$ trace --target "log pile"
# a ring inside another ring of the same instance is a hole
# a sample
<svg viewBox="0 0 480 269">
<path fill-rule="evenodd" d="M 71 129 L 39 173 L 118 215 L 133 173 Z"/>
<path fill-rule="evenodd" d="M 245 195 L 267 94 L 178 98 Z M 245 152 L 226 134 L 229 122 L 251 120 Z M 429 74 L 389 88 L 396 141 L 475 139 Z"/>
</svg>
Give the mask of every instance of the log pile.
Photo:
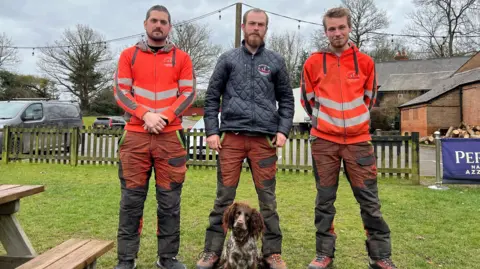
<svg viewBox="0 0 480 269">
<path fill-rule="evenodd" d="M 463 122 L 462 122 L 460 126 L 458 127 L 451 126 L 443 136 L 440 137 L 444 138 L 480 138 L 480 125 L 469 125 Z M 427 144 L 435 144 L 435 137 L 433 133 L 432 135 L 423 137 L 420 138 L 420 143 Z"/>
</svg>

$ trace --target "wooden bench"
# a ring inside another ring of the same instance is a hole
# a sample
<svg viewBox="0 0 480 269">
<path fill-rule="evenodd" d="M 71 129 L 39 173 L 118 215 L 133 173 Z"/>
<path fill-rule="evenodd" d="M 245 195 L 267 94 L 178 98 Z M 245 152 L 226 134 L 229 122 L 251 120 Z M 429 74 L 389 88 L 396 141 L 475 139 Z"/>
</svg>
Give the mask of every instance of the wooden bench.
<svg viewBox="0 0 480 269">
<path fill-rule="evenodd" d="M 19 269 L 92 269 L 96 268 L 96 260 L 108 251 L 113 248 L 113 241 L 90 240 L 90 239 L 85 240 L 79 239 L 69 239 L 61 244 L 52 249 L 51 249 L 16 268 Z"/>
</svg>

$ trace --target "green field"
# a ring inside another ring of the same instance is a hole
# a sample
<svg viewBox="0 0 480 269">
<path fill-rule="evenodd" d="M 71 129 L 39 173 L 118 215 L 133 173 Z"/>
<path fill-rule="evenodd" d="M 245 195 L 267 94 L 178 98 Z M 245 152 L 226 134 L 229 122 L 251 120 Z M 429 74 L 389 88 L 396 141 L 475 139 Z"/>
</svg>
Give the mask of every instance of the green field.
<svg viewBox="0 0 480 269">
<path fill-rule="evenodd" d="M 392 231 L 393 258 L 399 268 L 479 268 L 480 246 L 480 188 L 453 187 L 446 191 L 434 191 L 423 186 L 413 185 L 409 182 L 393 180 L 381 180 L 379 187 L 383 213 Z M 18 217 L 37 252 L 42 253 L 70 238 L 91 238 L 116 240 L 120 191 L 116 167 L 88 166 L 71 167 L 66 165 L 38 164 L 13 164 L 0 165 L 1 184 L 43 184 L 46 188 L 45 192 L 23 199 Z M 315 237 L 313 209 L 315 196 L 315 187 L 312 175 L 279 173 L 277 187 L 278 208 L 283 234 L 283 254 L 290 269 L 305 268 L 315 254 Z M 183 189 L 181 219 L 181 245 L 179 259 L 185 262 L 188 268 L 193 268 L 199 254 L 202 250 L 207 219 L 215 197 L 216 170 L 201 170 L 191 168 Z M 346 180 L 341 179 L 337 203 L 336 232 L 338 236 L 335 268 L 367 268 L 367 259 L 364 243 L 364 235 L 358 207 Z M 137 268 L 153 268 L 156 257 L 156 213 L 155 188 L 152 180 L 145 208 L 145 220 Z M 258 206 L 250 174 L 243 172 L 236 198 Z M 116 261 L 116 248 L 99 258 L 98 268 L 113 268 Z M 6 253 L 0 246 L 0 255 Z"/>
</svg>

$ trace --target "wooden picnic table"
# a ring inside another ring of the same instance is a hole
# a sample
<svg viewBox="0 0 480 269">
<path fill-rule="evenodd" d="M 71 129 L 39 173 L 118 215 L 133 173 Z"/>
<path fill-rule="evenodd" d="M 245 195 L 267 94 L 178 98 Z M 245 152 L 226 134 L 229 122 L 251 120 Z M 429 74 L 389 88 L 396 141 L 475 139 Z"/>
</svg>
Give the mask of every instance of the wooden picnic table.
<svg viewBox="0 0 480 269">
<path fill-rule="evenodd" d="M 0 268 L 4 269 L 14 268 L 32 259 L 37 255 L 28 238 L 15 215 L 19 210 L 21 198 L 27 197 L 44 191 L 44 186 L 40 185 L 12 185 L 0 184 L 0 241 L 8 254 L 5 256 L 0 256 Z"/>
</svg>

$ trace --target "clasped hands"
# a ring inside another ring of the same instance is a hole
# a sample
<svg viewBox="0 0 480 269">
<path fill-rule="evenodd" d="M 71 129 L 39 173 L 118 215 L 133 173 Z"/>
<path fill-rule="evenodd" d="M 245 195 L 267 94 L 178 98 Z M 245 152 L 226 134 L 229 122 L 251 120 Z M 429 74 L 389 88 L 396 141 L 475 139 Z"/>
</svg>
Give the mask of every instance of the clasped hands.
<svg viewBox="0 0 480 269">
<path fill-rule="evenodd" d="M 144 129 L 151 133 L 159 134 L 165 127 L 167 124 L 167 119 L 164 115 L 159 113 L 158 113 L 149 112 L 145 113 L 142 119 L 144 120 L 144 124 L 143 125 Z"/>
</svg>

